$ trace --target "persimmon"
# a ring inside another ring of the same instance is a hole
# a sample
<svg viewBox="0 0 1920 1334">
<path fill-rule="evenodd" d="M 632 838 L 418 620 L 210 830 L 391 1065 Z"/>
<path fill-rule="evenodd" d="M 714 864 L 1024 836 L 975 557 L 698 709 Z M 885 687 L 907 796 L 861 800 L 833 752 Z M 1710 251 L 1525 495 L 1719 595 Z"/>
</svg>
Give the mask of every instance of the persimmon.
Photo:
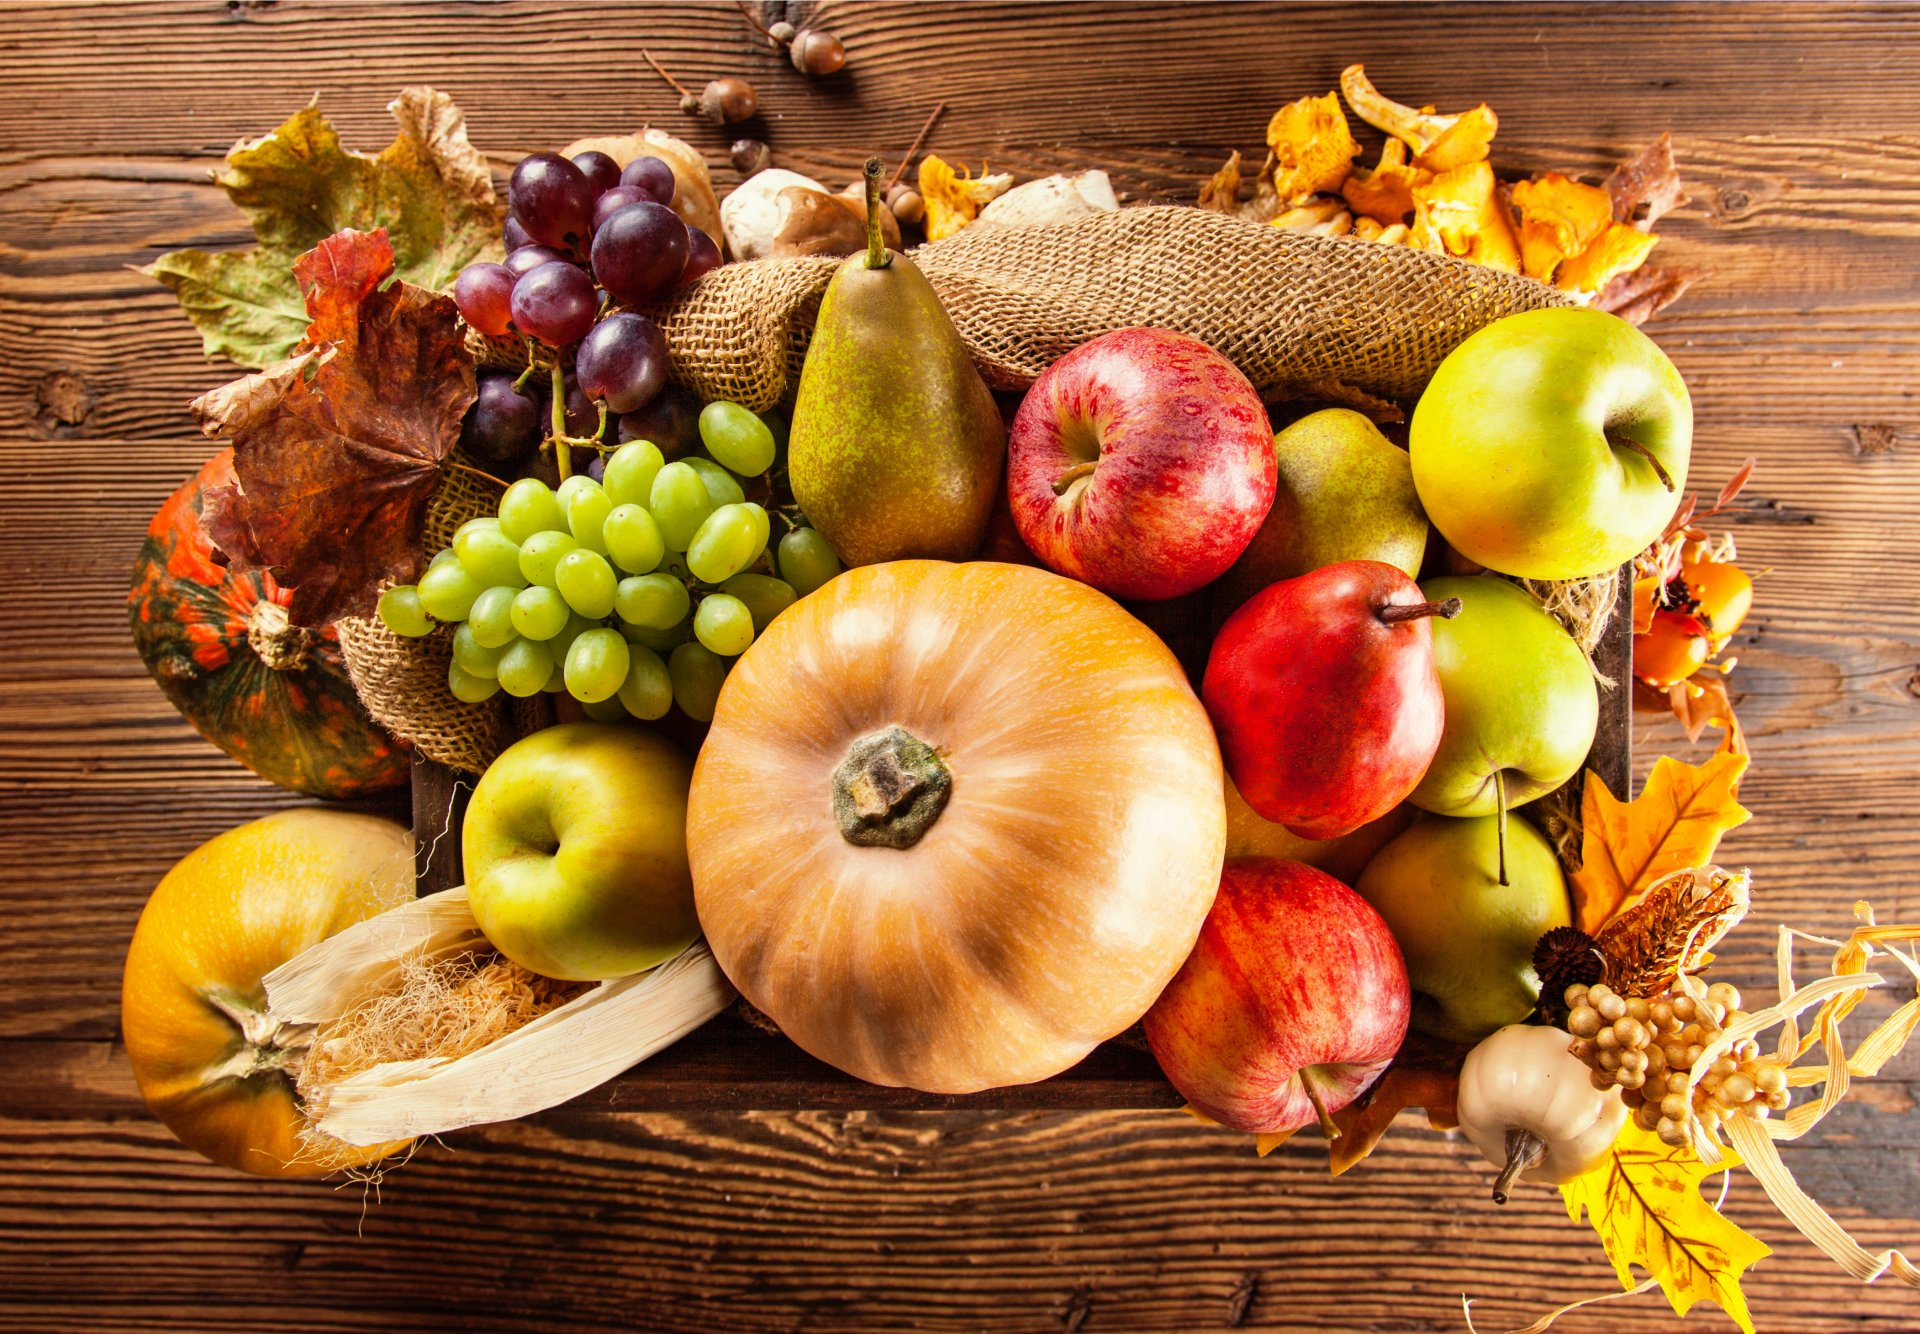
<svg viewBox="0 0 1920 1334">
<path fill-rule="evenodd" d="M 1668 610 L 1656 610 L 1650 630 L 1634 637 L 1633 671 L 1635 675 L 1655 688 L 1664 689 L 1689 677 L 1705 663 L 1710 652 L 1705 625 L 1694 615 Z"/>
<path fill-rule="evenodd" d="M 1721 561 L 1702 561 L 1682 564 L 1680 577 L 1687 589 L 1694 613 L 1705 625 L 1711 650 L 1716 652 L 1737 632 L 1749 613 L 1752 603 L 1752 580 L 1737 564 Z"/>
</svg>

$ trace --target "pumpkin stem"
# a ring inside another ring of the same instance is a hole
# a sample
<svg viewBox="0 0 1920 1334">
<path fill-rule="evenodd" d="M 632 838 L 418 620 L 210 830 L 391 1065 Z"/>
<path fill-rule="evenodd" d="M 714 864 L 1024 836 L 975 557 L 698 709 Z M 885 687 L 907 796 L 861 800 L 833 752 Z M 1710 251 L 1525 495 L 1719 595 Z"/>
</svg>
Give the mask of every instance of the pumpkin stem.
<svg viewBox="0 0 1920 1334">
<path fill-rule="evenodd" d="M 289 625 L 287 608 L 269 597 L 256 602 L 249 617 L 247 635 L 249 648 L 273 671 L 291 671 L 305 668 L 314 636 L 310 630 Z"/>
<path fill-rule="evenodd" d="M 1509 1126 L 1506 1133 L 1505 1145 L 1508 1157 L 1493 1187 L 1492 1196 L 1497 1204 L 1504 1205 L 1508 1200 L 1511 1187 L 1520 1174 L 1537 1166 L 1544 1159 L 1546 1146 L 1541 1138 L 1527 1129 Z"/>
<path fill-rule="evenodd" d="M 843 836 L 850 844 L 905 849 L 917 843 L 938 819 L 951 793 L 951 773 L 936 750 L 898 725 L 855 740 L 830 780 L 832 809 Z"/>
<path fill-rule="evenodd" d="M 263 1073 L 278 1072 L 293 1077 L 304 1060 L 313 1030 L 308 1025 L 289 1025 L 271 1017 L 267 1012 L 238 994 L 209 988 L 200 992 L 203 999 L 238 1029 L 239 1045 L 222 1063 L 205 1069 L 201 1077 L 202 1088 L 227 1079 L 244 1080 Z"/>
</svg>

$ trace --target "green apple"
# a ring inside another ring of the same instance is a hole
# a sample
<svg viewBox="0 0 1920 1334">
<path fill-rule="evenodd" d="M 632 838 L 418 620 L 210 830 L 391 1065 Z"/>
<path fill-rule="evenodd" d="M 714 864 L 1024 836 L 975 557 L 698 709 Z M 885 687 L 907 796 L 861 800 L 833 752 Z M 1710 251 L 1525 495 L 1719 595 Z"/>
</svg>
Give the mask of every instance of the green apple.
<svg viewBox="0 0 1920 1334">
<path fill-rule="evenodd" d="M 591 981 L 621 977 L 654 966 L 682 952 L 699 934 L 684 833 L 692 766 L 684 752 L 657 734 L 634 727 L 587 722 L 539 730 L 501 753 L 474 790 L 464 821 L 463 850 L 471 909 L 481 930 L 504 955 L 534 972 L 559 980 Z"/>
<path fill-rule="evenodd" d="M 1444 729 L 1436 756 L 1408 801 L 1426 810 L 1449 816 L 1494 815 L 1503 805 L 1510 809 L 1560 787 L 1579 770 L 1591 748 L 1598 720 L 1598 693 L 1588 659 L 1568 633 L 1529 591 L 1494 575 L 1431 579 L 1420 586 L 1429 602 L 1459 598 L 1463 608 L 1454 618 L 1431 620 L 1433 658 L 1444 696 Z"/>
<path fill-rule="evenodd" d="M 1356 411 L 1336 408 L 1312 413 L 1283 429 L 1273 438 L 1278 475 L 1273 505 L 1245 551 L 1214 587 L 1214 611 L 1222 618 L 1268 585 L 1348 560 L 1378 560 L 1417 578 L 1428 541 L 1428 524 L 1416 495 L 1408 453 L 1388 440 L 1371 420 Z"/>
<path fill-rule="evenodd" d="M 1410 428 L 1411 467 L 1418 494 L 1429 520 L 1456 550 L 1487 568 L 1527 579 L 1567 579 L 1591 576 L 1624 564 L 1660 536 L 1674 513 L 1687 479 L 1692 429 L 1691 401 L 1680 373 L 1650 338 L 1614 315 L 1582 308 L 1554 308 L 1511 315 L 1480 330 L 1456 347 L 1437 369 L 1415 409 Z"/>
<path fill-rule="evenodd" d="M 1412 1029 L 1448 1042 L 1476 1042 L 1502 1026 L 1523 1021 L 1537 1004 L 1540 982 L 1531 962 L 1538 938 L 1551 928 L 1572 924 L 1568 892 L 1558 858 L 1546 838 L 1518 817 L 1507 822 L 1507 884 L 1500 883 L 1497 817 L 1461 819 L 1426 815 L 1377 853 L 1354 886 L 1384 917 L 1405 958 L 1413 994 Z"/>
</svg>

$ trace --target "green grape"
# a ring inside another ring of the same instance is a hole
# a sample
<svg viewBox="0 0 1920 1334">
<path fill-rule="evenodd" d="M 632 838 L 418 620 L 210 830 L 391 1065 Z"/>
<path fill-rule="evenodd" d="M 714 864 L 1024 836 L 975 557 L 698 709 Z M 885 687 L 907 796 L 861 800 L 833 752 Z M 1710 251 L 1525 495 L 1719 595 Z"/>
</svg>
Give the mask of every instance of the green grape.
<svg viewBox="0 0 1920 1334">
<path fill-rule="evenodd" d="M 644 574 L 655 569 L 665 554 L 665 544 L 658 525 L 649 511 L 638 504 L 626 503 L 612 510 L 603 524 L 603 549 L 621 569 L 633 574 Z"/>
<path fill-rule="evenodd" d="M 516 481 L 506 489 L 498 506 L 500 531 L 513 540 L 523 544 L 537 533 L 545 531 L 565 531 L 566 517 L 552 491 L 539 479 L 530 477 Z"/>
<path fill-rule="evenodd" d="M 554 657 L 551 673 L 546 683 L 542 688 L 544 693 L 555 694 L 565 694 L 564 669 L 564 664 L 561 656 L 553 653 L 552 646 L 549 645 L 550 654 Z"/>
<path fill-rule="evenodd" d="M 667 663 L 675 701 L 686 715 L 698 721 L 711 721 L 720 690 L 730 666 L 730 660 L 713 653 L 697 642 L 686 642 L 673 649 Z"/>
<path fill-rule="evenodd" d="M 457 561 L 457 556 L 450 545 L 436 553 L 429 563 L 428 569 L 436 568 L 444 564 Z"/>
<path fill-rule="evenodd" d="M 515 698 L 525 698 L 540 693 L 554 674 L 554 660 L 547 643 L 524 638 L 514 640 L 497 662 L 496 677 L 502 689 Z"/>
<path fill-rule="evenodd" d="M 563 665 L 572 644 L 579 636 L 589 630 L 597 627 L 598 623 L 582 617 L 575 613 L 570 612 L 567 622 L 560 632 L 547 641 L 550 652 L 558 665 Z"/>
<path fill-rule="evenodd" d="M 606 557 L 590 550 L 582 548 L 568 552 L 561 558 L 555 570 L 555 586 L 571 608 L 583 617 L 599 621 L 613 612 L 617 584 L 616 577 Z"/>
<path fill-rule="evenodd" d="M 660 529 L 667 548 L 673 551 L 685 551 L 701 524 L 716 506 L 700 473 L 686 461 L 676 461 L 661 468 L 652 485 L 647 506 Z"/>
<path fill-rule="evenodd" d="M 448 671 L 448 684 L 450 692 L 460 701 L 468 703 L 481 703 L 495 695 L 500 688 L 498 681 L 492 678 L 473 675 L 465 670 L 456 662 L 451 662 Z"/>
<path fill-rule="evenodd" d="M 691 637 L 691 614 L 665 629 L 643 627 L 624 622 L 619 623 L 618 628 L 623 637 L 631 644 L 645 647 L 657 653 L 667 653 Z"/>
<path fill-rule="evenodd" d="M 671 682 L 666 664 L 656 652 L 643 646 L 630 648 L 631 660 L 628 673 L 617 692 L 617 698 L 628 713 L 639 719 L 649 721 L 663 717 L 672 705 L 673 695 Z"/>
<path fill-rule="evenodd" d="M 697 456 L 691 456 L 682 461 L 699 474 L 708 493 L 712 505 L 716 507 L 745 501 L 745 493 L 737 478 L 723 467 L 709 459 Z"/>
<path fill-rule="evenodd" d="M 506 650 L 506 646 L 488 647 L 479 643 L 469 622 L 456 627 L 452 643 L 452 659 L 463 670 L 474 677 L 491 678 L 496 674 L 498 662 Z"/>
<path fill-rule="evenodd" d="M 519 562 L 521 573 L 529 584 L 554 587 L 556 568 L 562 558 L 577 548 L 578 544 L 570 534 L 557 530 L 544 530 L 528 538 L 521 546 Z"/>
<path fill-rule="evenodd" d="M 654 480 L 664 464 L 662 453 L 652 441 L 635 440 L 621 446 L 608 457 L 604 470 L 602 487 L 616 506 L 631 504 L 643 506 L 648 505 Z"/>
<path fill-rule="evenodd" d="M 628 712 L 617 696 L 595 701 L 579 701 L 579 708 L 590 720 L 601 723 L 623 722 L 629 717 Z"/>
<path fill-rule="evenodd" d="M 417 587 L 413 585 L 397 585 L 384 590 L 379 597 L 376 610 L 380 620 L 392 633 L 411 638 L 419 638 L 432 632 L 433 624 L 421 603 Z"/>
<path fill-rule="evenodd" d="M 570 512 L 574 498 L 584 491 L 592 489 L 601 489 L 600 484 L 584 472 L 573 474 L 559 484 L 555 492 L 556 500 L 564 513 Z"/>
<path fill-rule="evenodd" d="M 761 634 L 772 620 L 794 602 L 797 596 L 793 588 L 782 580 L 753 572 L 742 572 L 725 581 L 721 586 L 721 592 L 734 596 L 746 604 L 751 614 L 755 635 Z"/>
<path fill-rule="evenodd" d="M 463 621 L 468 614 L 474 601 L 487 586 L 476 580 L 456 561 L 449 561 L 429 569 L 422 577 L 417 587 L 420 604 L 435 619 L 447 622 Z"/>
<path fill-rule="evenodd" d="M 720 506 L 704 521 L 686 550 L 687 564 L 696 578 L 705 583 L 718 585 L 747 567 L 764 549 L 767 533 L 767 517 L 758 505 L 741 503 Z"/>
<path fill-rule="evenodd" d="M 565 601 L 556 590 L 540 585 L 532 585 L 514 595 L 510 616 L 514 631 L 527 639 L 543 641 L 550 640 L 564 628 L 571 613 Z"/>
<path fill-rule="evenodd" d="M 565 660 L 565 680 L 568 692 L 584 703 L 603 701 L 613 696 L 625 679 L 630 666 L 631 650 L 619 633 L 610 629 L 596 627 L 582 632 L 568 650 Z"/>
<path fill-rule="evenodd" d="M 841 573 L 842 566 L 836 554 L 823 536 L 815 529 L 804 527 L 795 529 L 784 536 L 778 545 L 777 562 L 781 576 L 802 598 Z"/>
<path fill-rule="evenodd" d="M 620 580 L 616 588 L 614 610 L 622 621 L 641 628 L 664 629 L 678 624 L 685 618 L 690 606 L 690 597 L 685 585 L 669 574 L 655 573 L 632 576 Z"/>
<path fill-rule="evenodd" d="M 466 624 L 476 642 L 483 647 L 494 648 L 506 645 L 517 635 L 511 615 L 518 589 L 497 585 L 487 589 L 476 598 L 469 612 Z"/>
<path fill-rule="evenodd" d="M 454 548 L 462 568 L 484 586 L 524 587 L 527 581 L 519 565 L 520 546 L 496 528 L 469 528 L 456 537 Z"/>
<path fill-rule="evenodd" d="M 716 593 L 703 598 L 696 610 L 694 618 L 694 633 L 699 642 L 712 652 L 727 657 L 738 656 L 752 643 L 755 632 L 751 613 L 744 602 L 728 594 Z"/>
<path fill-rule="evenodd" d="M 706 405 L 699 416 L 699 432 L 707 451 L 723 466 L 734 473 L 746 476 L 757 476 L 765 472 L 774 461 L 775 439 L 767 424 L 750 411 L 737 403 L 718 401 Z"/>
<path fill-rule="evenodd" d="M 587 478 L 585 485 L 575 488 L 569 497 L 567 509 L 569 530 L 581 546 L 605 556 L 607 552 L 603 531 L 604 525 L 614 506 L 612 501 L 600 485 Z M 569 478 L 569 484 L 577 479 Z"/>
<path fill-rule="evenodd" d="M 470 531 L 483 528 L 490 529 L 496 531 L 500 530 L 500 520 L 494 516 L 477 516 L 460 525 L 453 536 L 456 547 L 460 536 Z"/>
</svg>

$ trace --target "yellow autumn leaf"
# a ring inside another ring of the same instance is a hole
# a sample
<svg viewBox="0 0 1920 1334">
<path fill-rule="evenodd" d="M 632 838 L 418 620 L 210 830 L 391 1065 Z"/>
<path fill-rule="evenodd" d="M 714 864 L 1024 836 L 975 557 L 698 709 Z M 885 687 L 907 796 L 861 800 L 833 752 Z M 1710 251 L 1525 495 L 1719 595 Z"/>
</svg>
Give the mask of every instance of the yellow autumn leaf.
<svg viewBox="0 0 1920 1334">
<path fill-rule="evenodd" d="M 1674 872 L 1705 865 L 1712 860 L 1722 835 L 1751 817 L 1737 800 L 1737 785 L 1749 762 L 1746 754 L 1721 752 L 1699 767 L 1661 756 L 1640 795 L 1630 803 L 1619 802 L 1595 773 L 1588 772 L 1582 803 L 1582 867 L 1571 876 L 1579 929 L 1594 934 L 1640 893 Z"/>
<path fill-rule="evenodd" d="M 1772 1253 L 1769 1247 L 1725 1218 L 1699 1191 L 1700 1182 L 1739 1163 L 1730 1152 L 1716 1165 L 1702 1162 L 1689 1144 L 1673 1148 L 1629 1120 L 1607 1159 L 1598 1168 L 1560 1187 L 1571 1218 L 1578 1223 L 1583 1206 L 1624 1289 L 1636 1286 L 1630 1269 L 1637 1264 L 1657 1281 L 1678 1315 L 1684 1316 L 1698 1300 L 1710 1300 L 1724 1310 L 1746 1334 L 1753 1334 L 1753 1323 L 1738 1281 L 1745 1270 Z"/>
</svg>

